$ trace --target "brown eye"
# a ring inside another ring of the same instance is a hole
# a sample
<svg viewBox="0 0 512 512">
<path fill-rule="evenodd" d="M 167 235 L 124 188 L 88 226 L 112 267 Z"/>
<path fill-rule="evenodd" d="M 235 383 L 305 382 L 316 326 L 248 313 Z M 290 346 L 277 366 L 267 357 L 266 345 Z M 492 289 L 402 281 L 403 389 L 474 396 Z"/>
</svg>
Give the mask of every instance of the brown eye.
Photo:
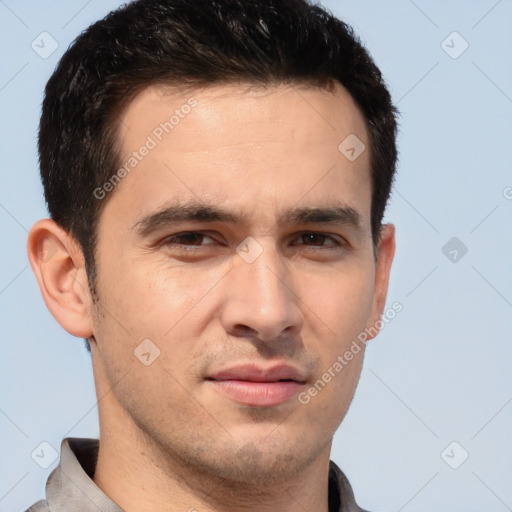
<svg viewBox="0 0 512 512">
<path fill-rule="evenodd" d="M 297 245 L 304 245 L 310 247 L 317 247 L 317 246 L 329 248 L 337 247 L 343 245 L 333 237 L 325 234 L 313 232 L 301 233 L 298 237 L 303 243 Z M 327 240 L 327 244 L 325 243 Z"/>
<path fill-rule="evenodd" d="M 171 237 L 171 240 L 178 243 L 186 245 L 188 244 L 195 245 L 201 245 L 200 241 L 201 242 L 205 235 L 199 233 L 193 232 L 185 233 Z"/>
<path fill-rule="evenodd" d="M 198 247 L 209 245 L 216 242 L 209 236 L 204 233 L 198 232 L 184 232 L 178 234 L 167 237 L 162 241 L 162 245 L 179 248 L 184 248 L 184 247 L 188 250 L 193 247 Z M 205 239 L 209 239 L 209 242 L 203 243 Z"/>
</svg>

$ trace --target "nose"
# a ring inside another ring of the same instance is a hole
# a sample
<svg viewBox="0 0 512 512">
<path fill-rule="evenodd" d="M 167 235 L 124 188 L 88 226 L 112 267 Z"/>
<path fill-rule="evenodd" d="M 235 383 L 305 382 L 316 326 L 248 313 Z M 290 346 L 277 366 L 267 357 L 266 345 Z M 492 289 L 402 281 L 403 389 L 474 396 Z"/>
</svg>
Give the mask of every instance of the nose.
<svg viewBox="0 0 512 512">
<path fill-rule="evenodd" d="M 303 315 L 299 306 L 301 301 L 294 289 L 293 274 L 282 259 L 277 250 L 271 243 L 264 244 L 260 238 L 262 252 L 252 263 L 235 254 L 234 268 L 229 272 L 229 282 L 225 283 L 225 301 L 221 313 L 221 323 L 228 334 L 238 337 L 253 337 L 265 342 L 272 342 L 283 336 L 294 338 L 301 332 L 303 324 Z"/>
</svg>

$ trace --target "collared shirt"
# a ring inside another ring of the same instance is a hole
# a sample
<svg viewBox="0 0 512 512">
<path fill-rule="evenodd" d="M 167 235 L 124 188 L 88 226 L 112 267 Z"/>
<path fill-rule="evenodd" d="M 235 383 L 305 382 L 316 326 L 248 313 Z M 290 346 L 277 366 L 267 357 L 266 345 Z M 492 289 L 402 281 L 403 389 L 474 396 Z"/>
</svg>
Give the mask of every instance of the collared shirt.
<svg viewBox="0 0 512 512">
<path fill-rule="evenodd" d="M 99 439 L 73 438 L 64 438 L 61 447 L 60 463 L 49 476 L 46 485 L 46 498 L 35 503 L 25 512 L 123 512 L 123 510 L 104 494 L 101 490 L 93 481 L 99 446 Z M 346 477 L 333 461 L 330 461 L 328 498 L 329 512 L 366 512 L 356 504 L 352 489 Z"/>
</svg>

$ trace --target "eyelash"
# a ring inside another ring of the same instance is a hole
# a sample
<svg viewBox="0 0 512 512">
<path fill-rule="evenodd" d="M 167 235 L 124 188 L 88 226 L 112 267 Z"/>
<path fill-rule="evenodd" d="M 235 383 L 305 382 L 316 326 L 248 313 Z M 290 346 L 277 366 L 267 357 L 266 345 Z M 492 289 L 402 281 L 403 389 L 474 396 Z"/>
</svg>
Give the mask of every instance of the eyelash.
<svg viewBox="0 0 512 512">
<path fill-rule="evenodd" d="M 212 244 L 198 244 L 200 245 L 192 244 L 193 245 L 188 244 L 176 243 L 174 240 L 180 237 L 190 235 L 214 238 L 209 235 L 202 232 L 188 231 L 167 237 L 162 241 L 162 245 L 171 246 L 179 250 L 190 251 L 195 251 L 207 245 L 214 245 Z M 325 239 L 330 239 L 333 243 L 332 245 L 324 246 L 301 244 L 300 245 L 318 250 L 329 250 L 342 248 L 346 244 L 329 235 L 323 233 L 311 231 L 304 231 L 297 236 L 301 237 L 311 235 L 325 237 Z"/>
</svg>

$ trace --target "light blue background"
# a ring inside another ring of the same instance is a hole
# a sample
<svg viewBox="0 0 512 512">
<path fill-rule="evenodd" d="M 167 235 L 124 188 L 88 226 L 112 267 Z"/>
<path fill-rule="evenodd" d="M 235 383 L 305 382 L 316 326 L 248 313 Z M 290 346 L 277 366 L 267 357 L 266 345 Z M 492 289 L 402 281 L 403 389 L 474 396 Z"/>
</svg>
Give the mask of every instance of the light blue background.
<svg viewBox="0 0 512 512">
<path fill-rule="evenodd" d="M 405 308 L 369 346 L 355 401 L 335 438 L 332 457 L 348 475 L 360 505 L 373 511 L 412 511 L 497 512 L 512 510 L 512 375 L 512 320 L 512 200 L 505 197 L 512 186 L 512 0 L 471 1 L 381 0 L 330 1 L 323 4 L 354 26 L 384 74 L 401 113 L 399 174 L 386 218 L 397 226 L 397 251 L 387 305 L 399 300 Z M 98 422 L 90 359 L 82 340 L 67 335 L 52 318 L 44 305 L 25 253 L 27 229 L 39 218 L 47 216 L 39 180 L 36 147 L 37 129 L 44 86 L 63 52 L 80 31 L 118 5 L 120 1 L 4 1 L 0 2 L 1 71 L 0 80 L 1 130 L 0 216 L 0 295 L 2 355 L 0 362 L 2 394 L 0 406 L 1 454 L 0 511 L 18 512 L 44 496 L 44 482 L 56 463 L 43 471 L 31 458 L 31 452 L 44 440 L 59 450 L 62 437 L 98 437 Z M 31 49 L 31 42 L 45 30 L 58 41 L 59 49 L 45 60 Z M 470 454 L 458 469 L 451 469 L 440 454 L 454 440 Z M 450 58 L 440 44 L 455 30 L 470 44 L 458 59 Z M 467 254 L 455 264 L 442 254 L 441 247 L 455 235 L 469 248 Z"/>
</svg>

